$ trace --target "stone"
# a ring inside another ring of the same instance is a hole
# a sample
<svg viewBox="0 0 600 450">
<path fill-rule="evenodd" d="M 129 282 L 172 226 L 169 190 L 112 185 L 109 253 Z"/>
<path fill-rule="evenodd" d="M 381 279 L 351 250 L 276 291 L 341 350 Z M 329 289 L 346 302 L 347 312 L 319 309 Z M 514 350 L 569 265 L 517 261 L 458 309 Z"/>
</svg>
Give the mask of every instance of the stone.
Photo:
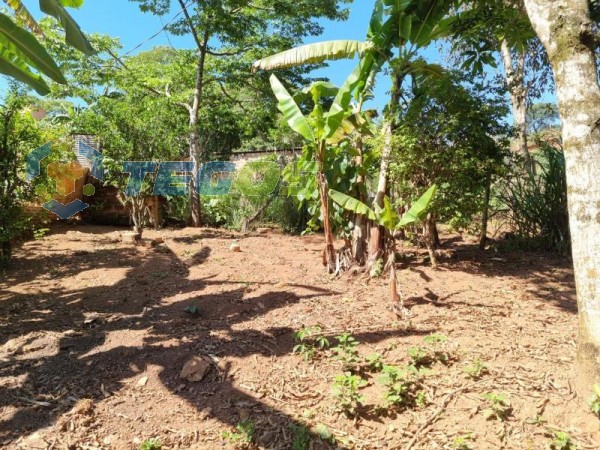
<svg viewBox="0 0 600 450">
<path fill-rule="evenodd" d="M 241 252 L 241 246 L 239 244 L 235 243 L 230 246 L 230 251 L 235 252 Z"/>
<path fill-rule="evenodd" d="M 158 246 L 159 245 L 164 244 L 164 239 L 160 237 L 158 238 L 156 238 L 151 241 L 151 246 L 154 247 Z"/>
<path fill-rule="evenodd" d="M 201 381 L 206 375 L 210 369 L 211 361 L 203 357 L 195 356 L 188 360 L 185 364 L 180 373 L 180 378 L 186 380 L 190 382 L 197 382 Z"/>
</svg>

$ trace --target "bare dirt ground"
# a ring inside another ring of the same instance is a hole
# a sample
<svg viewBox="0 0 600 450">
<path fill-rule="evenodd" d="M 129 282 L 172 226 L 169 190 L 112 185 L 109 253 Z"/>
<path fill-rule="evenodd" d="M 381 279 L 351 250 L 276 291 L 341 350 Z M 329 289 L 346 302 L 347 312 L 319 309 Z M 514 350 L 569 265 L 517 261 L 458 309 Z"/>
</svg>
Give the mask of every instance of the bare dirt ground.
<svg viewBox="0 0 600 450">
<path fill-rule="evenodd" d="M 581 449 L 600 449 L 600 422 L 574 394 L 576 321 L 574 282 L 569 261 L 545 254 L 492 252 L 481 253 L 457 235 L 446 244 L 439 272 L 428 267 L 422 252 L 408 248 L 405 262 L 398 265 L 398 276 L 411 318 L 400 318 L 391 312 L 386 279 L 368 280 L 350 273 L 338 278 L 327 277 L 321 264 L 322 237 L 290 237 L 274 232 L 243 237 L 228 232 L 208 229 L 148 231 L 145 246 L 119 241 L 119 229 L 81 226 L 58 228 L 43 239 L 23 244 L 16 253 L 14 268 L 0 277 L 0 447 L 12 449 L 138 449 L 145 439 L 159 438 L 163 449 L 205 449 L 232 448 L 234 438 L 225 439 L 222 432 L 233 432 L 240 421 L 254 425 L 252 448 L 307 449 L 335 448 L 350 449 L 549 449 L 554 431 L 566 431 Z M 425 338 L 433 333 L 447 337 L 447 342 L 436 344 L 450 359 L 443 364 L 436 361 L 422 381 L 420 402 L 396 409 L 384 407 L 378 375 L 363 368 L 358 373 L 369 382 L 360 390 L 365 402 L 354 419 L 337 412 L 331 391 L 335 376 L 343 372 L 342 363 L 326 351 L 310 362 L 293 353 L 295 330 L 319 324 L 332 345 L 345 330 L 357 338 L 360 357 L 379 352 L 389 365 L 407 365 L 409 346 L 429 347 Z M 505 420 L 485 417 L 486 393 L 504 394 L 512 403 Z M 206 372 L 196 383 L 179 378 L 183 366 L 196 355 Z M 464 371 L 478 358 L 490 369 L 475 380 Z M 241 253 L 229 251 L 233 241 L 239 240 Z M 164 238 L 164 244 L 151 247 L 149 239 Z M 470 447 L 459 447 L 461 436 Z"/>
</svg>

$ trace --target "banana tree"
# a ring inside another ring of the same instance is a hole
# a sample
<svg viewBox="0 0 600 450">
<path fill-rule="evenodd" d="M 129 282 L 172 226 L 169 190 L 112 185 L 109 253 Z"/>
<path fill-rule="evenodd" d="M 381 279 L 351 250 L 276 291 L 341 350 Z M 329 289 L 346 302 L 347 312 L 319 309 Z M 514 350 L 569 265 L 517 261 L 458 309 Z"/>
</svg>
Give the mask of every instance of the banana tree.
<svg viewBox="0 0 600 450">
<path fill-rule="evenodd" d="M 336 254 L 331 224 L 330 207 L 328 192 L 328 183 L 324 167 L 328 146 L 337 144 L 344 138 L 347 131 L 353 128 L 352 120 L 353 110 L 351 106 L 352 94 L 360 81 L 363 65 L 359 64 L 345 82 L 343 86 L 339 89 L 330 83 L 319 81 L 315 82 L 301 92 L 309 96 L 314 106 L 312 112 L 305 116 L 296 100 L 274 74 L 270 79 L 272 89 L 278 101 L 278 108 L 284 116 L 290 128 L 303 137 L 306 142 L 307 151 L 312 152 L 316 165 L 316 179 L 321 207 L 321 215 L 325 236 L 326 244 L 324 261 L 330 273 L 336 271 Z M 325 111 L 322 105 L 322 100 L 327 97 L 334 97 L 329 110 Z"/>
<path fill-rule="evenodd" d="M 41 43 L 38 38 L 43 37 L 43 33 L 37 22 L 21 0 L 4 0 L 14 13 L 14 17 L 0 12 L 0 72 L 28 85 L 34 89 L 41 95 L 47 95 L 50 90 L 42 74 L 60 84 L 67 84 L 67 81 L 56 63 Z M 80 8 L 84 0 L 39 0 L 39 6 L 41 11 L 55 18 L 65 31 L 65 39 L 68 44 L 87 55 L 92 55 L 95 51 L 92 46 L 66 8 L 71 7 Z M 15 18 L 21 23 L 25 24 L 28 29 L 16 23 Z"/>
<path fill-rule="evenodd" d="M 393 85 L 391 99 L 385 111 L 383 129 L 385 144 L 381 156 L 380 171 L 375 202 L 381 209 L 388 186 L 388 170 L 392 148 L 391 144 L 404 82 L 409 77 L 416 78 L 441 74 L 441 67 L 425 63 L 421 58 L 417 58 L 419 51 L 437 39 L 449 35 L 456 17 L 448 15 L 451 7 L 455 2 L 451 0 L 376 0 L 367 35 L 366 41 L 331 41 L 305 45 L 256 61 L 253 70 L 267 70 L 335 59 L 350 58 L 360 55 L 363 68 L 357 91 L 358 96 L 371 85 L 376 75 L 385 65 L 389 64 Z M 375 224 L 370 231 L 369 260 L 371 265 L 385 255 L 385 229 Z"/>
<path fill-rule="evenodd" d="M 403 311 L 402 297 L 398 295 L 396 274 L 394 262 L 395 248 L 393 236 L 395 232 L 400 230 L 408 226 L 421 223 L 426 220 L 429 210 L 437 190 L 437 186 L 434 184 L 409 208 L 407 212 L 400 217 L 396 212 L 389 197 L 385 196 L 383 198 L 382 207 L 377 203 L 373 203 L 373 208 L 358 200 L 341 192 L 331 189 L 329 191 L 329 195 L 332 200 L 341 207 L 356 214 L 365 216 L 374 222 L 386 229 L 393 238 L 388 241 L 389 249 L 391 256 L 387 262 L 387 268 L 382 268 L 383 273 L 389 267 L 390 275 L 390 284 L 392 301 L 395 308 L 399 308 L 399 312 Z"/>
</svg>

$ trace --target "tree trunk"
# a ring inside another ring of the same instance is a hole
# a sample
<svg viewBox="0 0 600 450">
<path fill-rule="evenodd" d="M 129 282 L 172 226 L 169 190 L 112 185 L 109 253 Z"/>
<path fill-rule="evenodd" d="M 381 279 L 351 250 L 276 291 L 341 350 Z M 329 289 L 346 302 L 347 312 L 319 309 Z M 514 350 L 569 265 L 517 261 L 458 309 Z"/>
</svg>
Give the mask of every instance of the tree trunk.
<svg viewBox="0 0 600 450">
<path fill-rule="evenodd" d="M 578 365 L 579 380 L 578 389 L 580 394 L 587 396 L 593 384 L 600 382 L 600 132 L 600 89 L 595 54 L 592 24 L 589 15 L 589 0 L 525 0 L 527 12 L 537 34 L 547 51 L 554 73 L 560 115 L 563 126 L 562 133 L 566 163 L 569 215 L 579 315 Z"/>
<path fill-rule="evenodd" d="M 528 142 L 527 119 L 527 91 L 524 80 L 525 60 L 526 55 L 524 49 L 520 54 L 516 66 L 516 68 L 506 40 L 501 40 L 501 52 L 506 74 L 506 79 L 509 91 L 512 107 L 515 128 L 518 136 L 518 140 L 517 151 L 523 158 L 526 170 L 533 170 L 532 158 L 529 152 Z"/>
<path fill-rule="evenodd" d="M 423 233 L 424 241 L 430 257 L 431 264 L 433 269 L 438 270 L 438 265 L 437 256 L 435 251 L 436 247 L 435 242 L 435 234 L 434 230 L 436 226 L 435 216 L 433 214 L 429 213 L 424 223 L 423 229 Z"/>
<path fill-rule="evenodd" d="M 489 214 L 489 206 L 491 195 L 491 175 L 489 174 L 486 176 L 484 200 L 484 204 L 482 209 L 482 213 L 481 232 L 479 246 L 480 250 L 484 250 L 487 243 L 487 237 Z"/>
<path fill-rule="evenodd" d="M 200 166 L 203 161 L 204 152 L 200 140 L 198 125 L 199 119 L 199 114 L 202 98 L 204 74 L 207 47 L 209 35 L 205 33 L 202 46 L 199 50 L 196 84 L 194 94 L 193 102 L 190 111 L 190 119 L 189 123 L 190 131 L 189 141 L 190 160 L 195 163 L 190 188 L 190 220 L 193 227 L 201 227 L 201 205 L 199 191 L 199 184 L 198 175 Z"/>
<path fill-rule="evenodd" d="M 383 208 L 384 204 L 384 199 L 388 189 L 388 173 L 392 151 L 392 140 L 396 122 L 396 113 L 398 109 L 403 81 L 405 76 L 401 67 L 397 67 L 393 77 L 393 82 L 392 93 L 387 115 L 387 119 L 384 125 L 384 144 L 381 157 L 380 170 L 377 191 L 374 202 L 378 207 Z M 371 269 L 378 259 L 385 257 L 385 243 L 386 233 L 384 228 L 372 222 L 370 232 L 369 255 L 369 260 L 368 264 Z"/>
<path fill-rule="evenodd" d="M 360 265 L 364 264 L 366 259 L 367 245 L 367 219 L 361 214 L 354 214 L 354 228 L 352 234 L 352 243 L 351 247 L 352 257 L 355 262 Z M 359 136 L 357 143 L 357 149 L 359 154 L 356 158 L 356 163 L 357 167 L 361 167 L 363 164 L 363 144 L 362 137 Z M 359 187 L 365 184 L 364 176 L 359 175 L 356 182 Z M 363 191 L 359 191 L 357 197 L 363 204 L 366 200 L 362 194 Z"/>
<path fill-rule="evenodd" d="M 382 209 L 384 206 L 384 199 L 387 191 L 388 183 L 388 172 L 392 149 L 392 145 L 393 127 L 391 119 L 385 125 L 384 129 L 385 137 L 385 141 L 381 157 L 380 171 L 378 181 L 377 192 L 373 203 Z M 373 221 L 370 230 L 369 253 L 369 260 L 368 264 L 371 268 L 384 254 L 384 245 L 385 229 Z"/>
<path fill-rule="evenodd" d="M 0 243 L 0 269 L 8 266 L 10 262 L 12 254 L 12 246 L 11 241 L 9 235 Z"/>
<path fill-rule="evenodd" d="M 334 273 L 336 270 L 336 258 L 334 242 L 331 226 L 329 209 L 328 183 L 324 171 L 325 143 L 320 143 L 317 151 L 318 167 L 317 180 L 320 192 L 321 208 L 326 245 L 323 262 L 327 267 L 328 273 Z"/>
</svg>

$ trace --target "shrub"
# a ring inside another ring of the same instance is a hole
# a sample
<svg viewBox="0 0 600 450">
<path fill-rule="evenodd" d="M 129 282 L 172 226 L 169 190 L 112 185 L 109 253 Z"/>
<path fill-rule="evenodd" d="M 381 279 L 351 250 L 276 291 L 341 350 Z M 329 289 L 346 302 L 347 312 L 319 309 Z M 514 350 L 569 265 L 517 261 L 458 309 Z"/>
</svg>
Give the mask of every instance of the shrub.
<svg viewBox="0 0 600 450">
<path fill-rule="evenodd" d="M 499 188 L 498 194 L 499 207 L 507 212 L 509 223 L 520 245 L 535 249 L 555 251 L 566 255 L 570 250 L 570 237 L 568 219 L 566 173 L 564 155 L 562 151 L 542 143 L 539 154 L 535 158 L 536 169 L 535 173 L 518 170 L 504 183 Z"/>
</svg>

